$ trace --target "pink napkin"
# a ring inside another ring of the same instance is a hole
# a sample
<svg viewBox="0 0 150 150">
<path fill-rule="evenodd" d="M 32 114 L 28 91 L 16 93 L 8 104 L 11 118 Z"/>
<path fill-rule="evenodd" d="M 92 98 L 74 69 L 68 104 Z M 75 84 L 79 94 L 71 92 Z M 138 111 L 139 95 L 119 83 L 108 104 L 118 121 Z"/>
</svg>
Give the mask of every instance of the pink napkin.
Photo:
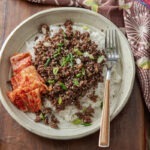
<svg viewBox="0 0 150 150">
<path fill-rule="evenodd" d="M 138 76 L 140 83 L 142 92 L 147 106 L 150 112 L 150 42 L 149 44 L 150 38 L 150 0 L 140 0 L 136 1 L 126 0 L 28 0 L 26 1 L 45 4 L 60 6 L 68 6 L 81 7 L 85 8 L 90 9 L 103 15 L 109 19 L 113 22 L 119 27 L 125 27 L 126 34 L 132 50 L 135 60 L 136 67 Z"/>
</svg>

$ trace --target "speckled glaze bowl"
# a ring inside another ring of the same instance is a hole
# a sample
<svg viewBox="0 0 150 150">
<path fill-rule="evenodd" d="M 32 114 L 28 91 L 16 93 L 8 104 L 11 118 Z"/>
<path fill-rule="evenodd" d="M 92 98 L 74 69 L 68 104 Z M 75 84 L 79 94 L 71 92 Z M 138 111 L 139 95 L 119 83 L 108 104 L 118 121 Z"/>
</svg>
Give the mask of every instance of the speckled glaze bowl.
<svg viewBox="0 0 150 150">
<path fill-rule="evenodd" d="M 3 105 L 8 112 L 11 116 L 13 118 L 22 126 L 28 130 L 38 135 L 49 138 L 56 139 L 73 139 L 83 137 L 90 134 L 95 132 L 95 131 L 99 130 L 100 124 L 100 118 L 95 121 L 91 126 L 85 127 L 81 127 L 74 129 L 65 128 L 65 129 L 56 130 L 41 124 L 37 124 L 24 113 L 17 109 L 10 101 L 7 96 L 8 87 L 7 82 L 9 78 L 8 73 L 9 75 L 10 65 L 9 58 L 16 52 L 20 50 L 28 39 L 37 32 L 37 28 L 38 28 L 40 24 L 45 23 L 50 24 L 63 23 L 66 19 L 70 19 L 77 23 L 84 23 L 94 27 L 100 30 L 101 29 L 112 28 L 116 29 L 119 38 L 120 46 L 121 59 L 122 71 L 122 80 L 121 84 L 120 89 L 117 94 L 117 98 L 111 106 L 111 113 L 110 111 L 111 120 L 118 115 L 123 108 L 127 102 L 129 97 L 130 96 L 134 81 L 135 71 L 134 62 L 132 54 L 128 43 L 126 38 L 116 26 L 110 21 L 104 17 L 94 12 L 85 9 L 77 8 L 72 8 L 66 7 L 68 8 L 62 7 L 64 8 L 56 8 L 42 11 L 32 16 L 25 20 L 14 29 L 10 34 L 4 43 L 0 52 L 0 98 Z"/>
</svg>

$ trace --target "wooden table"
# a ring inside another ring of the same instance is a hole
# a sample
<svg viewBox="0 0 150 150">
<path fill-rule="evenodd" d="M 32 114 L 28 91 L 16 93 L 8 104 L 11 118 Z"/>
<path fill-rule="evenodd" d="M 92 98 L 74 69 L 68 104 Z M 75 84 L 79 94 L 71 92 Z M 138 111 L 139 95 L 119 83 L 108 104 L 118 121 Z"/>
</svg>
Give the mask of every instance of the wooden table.
<svg viewBox="0 0 150 150">
<path fill-rule="evenodd" d="M 97 147 L 99 132 L 97 132 L 91 135 L 81 139 L 65 141 L 61 141 L 42 138 L 29 132 L 23 128 L 16 122 L 11 118 L 4 108 L 0 102 L 0 150 L 96 150 L 101 149 Z M 145 115 L 144 106 L 139 88 L 139 85 L 136 78 L 132 93 L 129 100 L 127 104 L 121 113 L 112 121 L 111 126 L 111 135 L 110 146 L 109 150 L 146 150 L 145 129 Z M 36 5 L 30 4 L 22 0 L 0 0 L 0 47 L 5 39 L 12 30 L 15 27 L 24 19 L 41 10 L 47 9 L 51 6 L 46 6 Z"/>
</svg>

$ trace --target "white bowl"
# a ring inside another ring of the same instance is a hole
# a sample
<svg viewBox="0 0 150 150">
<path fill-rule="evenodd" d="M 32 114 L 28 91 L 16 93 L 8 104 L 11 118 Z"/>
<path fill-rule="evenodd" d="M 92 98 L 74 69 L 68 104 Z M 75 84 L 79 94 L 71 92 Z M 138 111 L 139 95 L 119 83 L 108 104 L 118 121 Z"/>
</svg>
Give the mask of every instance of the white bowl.
<svg viewBox="0 0 150 150">
<path fill-rule="evenodd" d="M 62 7 L 64 8 L 56 8 L 42 11 L 30 17 L 17 26 L 11 33 L 8 37 L 4 43 L 0 52 L 0 98 L 3 105 L 10 115 L 21 125 L 28 130 L 38 135 L 49 138 L 56 139 L 70 139 L 79 138 L 90 134 L 98 130 L 100 125 L 100 118 L 96 121 L 90 126 L 86 127 L 82 127 L 75 129 L 64 129 L 56 130 L 41 124 L 37 124 L 24 113 L 17 109 L 10 101 L 7 96 L 8 86 L 6 83 L 9 78 L 8 76 L 10 68 L 10 64 L 9 59 L 15 52 L 20 50 L 23 46 L 26 40 L 36 33 L 38 28 L 40 24 L 45 23 L 50 24 L 63 23 L 66 19 L 70 19 L 78 23 L 84 23 L 94 27 L 98 29 L 105 29 L 109 27 L 116 29 L 119 37 L 120 45 L 122 69 L 122 80 L 120 89 L 117 95 L 117 100 L 113 106 L 111 106 L 115 108 L 113 112 L 111 112 L 111 120 L 121 111 L 127 102 L 131 92 L 133 85 L 134 81 L 135 71 L 134 60 L 128 43 L 126 38 L 116 26 L 110 21 L 104 17 L 94 12 L 85 9 L 77 8 L 72 8 L 66 7 L 68 8 Z"/>
</svg>

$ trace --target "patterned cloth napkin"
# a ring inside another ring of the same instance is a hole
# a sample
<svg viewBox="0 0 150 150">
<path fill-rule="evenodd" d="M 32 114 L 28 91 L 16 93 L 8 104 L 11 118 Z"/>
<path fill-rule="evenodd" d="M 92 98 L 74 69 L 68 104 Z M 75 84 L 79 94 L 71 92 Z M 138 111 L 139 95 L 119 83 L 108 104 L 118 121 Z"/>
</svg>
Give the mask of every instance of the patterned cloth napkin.
<svg viewBox="0 0 150 150">
<path fill-rule="evenodd" d="M 144 99 L 149 110 L 150 112 L 150 0 L 139 0 L 135 1 L 129 0 L 28 0 L 26 1 L 37 3 L 47 4 L 55 6 L 66 6 L 81 7 L 85 8 L 90 9 L 103 15 L 109 19 L 113 22 L 119 27 L 125 27 L 125 31 L 130 45 L 135 59 L 135 62 L 138 76 L 141 86 L 141 91 L 142 89 Z"/>
</svg>

